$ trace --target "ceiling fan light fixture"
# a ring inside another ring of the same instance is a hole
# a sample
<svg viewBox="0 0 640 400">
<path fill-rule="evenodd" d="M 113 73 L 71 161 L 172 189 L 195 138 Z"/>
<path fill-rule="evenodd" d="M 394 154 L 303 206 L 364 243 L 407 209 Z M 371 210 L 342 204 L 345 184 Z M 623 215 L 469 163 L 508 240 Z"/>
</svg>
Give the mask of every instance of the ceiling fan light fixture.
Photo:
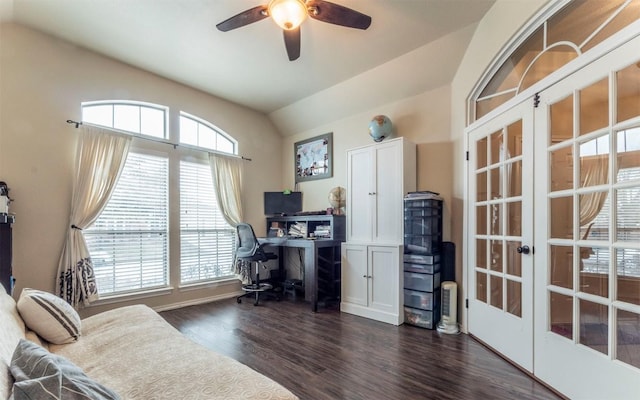
<svg viewBox="0 0 640 400">
<path fill-rule="evenodd" d="M 268 12 L 271 17 L 282 29 L 291 30 L 298 28 L 308 15 L 307 8 L 303 0 L 271 0 L 268 6 Z"/>
</svg>

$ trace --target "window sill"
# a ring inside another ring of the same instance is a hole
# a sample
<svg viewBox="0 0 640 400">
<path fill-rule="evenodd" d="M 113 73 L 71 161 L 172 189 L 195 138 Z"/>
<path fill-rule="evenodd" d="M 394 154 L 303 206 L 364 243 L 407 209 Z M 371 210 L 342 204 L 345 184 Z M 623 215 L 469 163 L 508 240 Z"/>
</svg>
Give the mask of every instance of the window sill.
<svg viewBox="0 0 640 400">
<path fill-rule="evenodd" d="M 98 300 L 92 303 L 91 302 L 91 306 L 99 306 L 146 298 L 167 295 L 172 293 L 174 289 L 172 286 L 168 286 L 148 290 L 125 293 L 110 295 L 102 297 Z"/>
<path fill-rule="evenodd" d="M 180 292 L 184 292 L 203 289 L 208 288 L 213 288 L 223 286 L 231 285 L 239 283 L 239 279 L 235 277 L 231 277 L 214 281 L 199 282 L 180 285 L 179 290 Z"/>
</svg>

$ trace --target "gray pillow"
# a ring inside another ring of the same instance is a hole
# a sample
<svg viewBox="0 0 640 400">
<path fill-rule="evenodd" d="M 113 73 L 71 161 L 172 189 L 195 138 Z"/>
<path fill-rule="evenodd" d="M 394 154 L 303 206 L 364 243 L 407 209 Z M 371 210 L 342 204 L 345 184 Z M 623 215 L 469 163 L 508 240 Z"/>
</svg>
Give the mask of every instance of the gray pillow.
<svg viewBox="0 0 640 400">
<path fill-rule="evenodd" d="M 118 395 L 113 391 L 87 377 L 81 369 L 70 361 L 63 357 L 49 352 L 43 348 L 29 341 L 21 339 L 13 354 L 10 370 L 15 380 L 13 391 L 14 400 L 55 399 L 84 400 L 89 399 L 103 400 L 121 399 Z"/>
</svg>

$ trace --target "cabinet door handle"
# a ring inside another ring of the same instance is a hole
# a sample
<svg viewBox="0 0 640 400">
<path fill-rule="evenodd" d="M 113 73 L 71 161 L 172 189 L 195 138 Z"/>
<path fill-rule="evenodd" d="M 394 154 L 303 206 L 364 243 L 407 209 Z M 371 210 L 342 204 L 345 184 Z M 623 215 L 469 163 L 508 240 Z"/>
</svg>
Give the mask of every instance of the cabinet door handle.
<svg viewBox="0 0 640 400">
<path fill-rule="evenodd" d="M 367 278 L 367 275 L 363 275 L 363 278 Z"/>
</svg>

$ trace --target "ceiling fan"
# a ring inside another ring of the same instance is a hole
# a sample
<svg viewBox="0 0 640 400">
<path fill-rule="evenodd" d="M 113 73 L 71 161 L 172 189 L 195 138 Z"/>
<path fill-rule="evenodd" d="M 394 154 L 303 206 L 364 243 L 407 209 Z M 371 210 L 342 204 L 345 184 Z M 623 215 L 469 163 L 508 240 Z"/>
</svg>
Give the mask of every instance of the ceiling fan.
<svg viewBox="0 0 640 400">
<path fill-rule="evenodd" d="M 371 17 L 349 8 L 323 0 L 270 0 L 268 4 L 257 6 L 242 12 L 216 25 L 219 30 L 225 32 L 259 21 L 270 16 L 283 30 L 285 45 L 290 62 L 298 59 L 300 55 L 300 24 L 305 20 L 307 16 L 320 21 L 352 28 L 365 30 L 371 25 Z"/>
</svg>

